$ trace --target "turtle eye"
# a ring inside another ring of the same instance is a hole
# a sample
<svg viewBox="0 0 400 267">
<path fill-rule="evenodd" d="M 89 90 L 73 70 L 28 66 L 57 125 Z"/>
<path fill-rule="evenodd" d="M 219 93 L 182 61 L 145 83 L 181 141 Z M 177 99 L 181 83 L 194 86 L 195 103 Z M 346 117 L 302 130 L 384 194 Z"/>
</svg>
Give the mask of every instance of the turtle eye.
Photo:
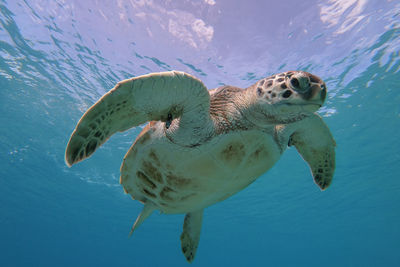
<svg viewBox="0 0 400 267">
<path fill-rule="evenodd" d="M 169 128 L 172 122 L 172 114 L 170 113 L 168 113 L 167 118 L 167 120 L 165 124 L 166 128 L 166 129 L 170 129 Z"/>
<path fill-rule="evenodd" d="M 292 80 L 291 78 L 291 84 L 294 88 L 298 88 L 299 86 L 299 82 L 297 78 L 293 78 Z"/>
</svg>

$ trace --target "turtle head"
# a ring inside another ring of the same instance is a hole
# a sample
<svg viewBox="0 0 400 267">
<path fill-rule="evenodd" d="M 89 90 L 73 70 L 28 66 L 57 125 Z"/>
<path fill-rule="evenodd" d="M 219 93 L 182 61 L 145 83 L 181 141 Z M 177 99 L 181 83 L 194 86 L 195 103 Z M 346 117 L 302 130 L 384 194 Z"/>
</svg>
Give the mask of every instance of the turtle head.
<svg viewBox="0 0 400 267">
<path fill-rule="evenodd" d="M 285 123 L 297 121 L 318 110 L 324 102 L 327 94 L 325 83 L 318 77 L 310 73 L 302 71 L 288 71 L 261 80 L 251 87 L 253 92 L 253 97 L 256 96 L 256 111 L 259 112 L 272 122 L 281 123 Z"/>
</svg>

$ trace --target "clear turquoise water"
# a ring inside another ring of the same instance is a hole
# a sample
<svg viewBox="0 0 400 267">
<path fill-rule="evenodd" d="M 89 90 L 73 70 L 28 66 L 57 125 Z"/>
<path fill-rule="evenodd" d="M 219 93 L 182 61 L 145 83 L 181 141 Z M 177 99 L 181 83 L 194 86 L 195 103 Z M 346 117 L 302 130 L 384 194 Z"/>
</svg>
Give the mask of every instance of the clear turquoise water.
<svg viewBox="0 0 400 267">
<path fill-rule="evenodd" d="M 143 206 L 126 196 L 118 182 L 121 159 L 141 128 L 116 135 L 88 160 L 69 169 L 64 163 L 64 150 L 70 134 L 82 113 L 119 80 L 147 73 L 174 69 L 188 72 L 200 78 L 210 89 L 225 84 L 247 87 L 262 77 L 282 71 L 300 69 L 315 73 L 327 82 L 330 97 L 320 113 L 332 131 L 337 143 L 337 168 L 333 183 L 327 191 L 321 192 L 313 183 L 308 168 L 294 149 L 289 149 L 275 167 L 237 195 L 206 210 L 200 244 L 193 266 L 400 266 L 400 141 L 400 3 L 396 1 L 371 0 L 241 1 L 215 0 L 199 1 L 155 1 L 145 0 L 94 1 L 0 0 L 0 266 L 188 266 L 181 252 L 179 239 L 183 215 L 168 216 L 154 213 L 129 240 L 128 235 L 131 225 Z"/>
</svg>

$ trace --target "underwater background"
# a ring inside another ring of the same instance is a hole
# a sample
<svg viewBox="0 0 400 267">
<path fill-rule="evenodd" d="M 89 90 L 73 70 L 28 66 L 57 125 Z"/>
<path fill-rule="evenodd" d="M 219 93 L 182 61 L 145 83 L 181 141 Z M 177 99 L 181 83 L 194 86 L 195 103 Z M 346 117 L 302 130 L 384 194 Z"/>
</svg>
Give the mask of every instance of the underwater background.
<svg viewBox="0 0 400 267">
<path fill-rule="evenodd" d="M 314 183 L 308 167 L 294 148 L 289 148 L 276 165 L 247 188 L 234 196 L 205 210 L 199 248 L 192 266 L 400 266 L 400 2 L 396 0 L 273 0 L 269 1 L 211 0 L 112 0 L 108 1 L 94 0 L 0 0 L 0 266 L 189 266 L 181 252 L 179 237 L 182 229 L 183 215 L 164 215 L 156 212 L 129 238 L 129 230 L 143 205 L 124 193 L 119 181 L 119 168 L 123 157 L 142 127 L 137 127 L 114 136 L 89 159 L 68 169 L 64 161 L 64 151 L 70 135 L 83 112 L 120 80 L 152 72 L 179 70 L 195 75 L 210 89 L 226 84 L 246 88 L 265 76 L 289 70 L 304 70 L 315 74 L 327 81 L 328 99 L 319 113 L 329 126 L 337 142 L 336 172 L 331 186 L 322 193 Z"/>
</svg>

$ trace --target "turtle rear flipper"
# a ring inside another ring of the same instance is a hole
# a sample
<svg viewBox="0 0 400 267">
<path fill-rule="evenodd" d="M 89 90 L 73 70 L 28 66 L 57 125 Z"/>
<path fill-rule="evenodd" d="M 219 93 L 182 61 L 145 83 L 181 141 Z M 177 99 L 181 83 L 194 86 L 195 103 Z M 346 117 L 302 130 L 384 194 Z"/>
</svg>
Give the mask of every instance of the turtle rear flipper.
<svg viewBox="0 0 400 267">
<path fill-rule="evenodd" d="M 201 227 L 202 225 L 203 210 L 199 210 L 199 211 L 187 213 L 184 220 L 183 231 L 180 238 L 181 242 L 182 251 L 186 258 L 188 262 L 192 262 L 194 259 L 200 238 Z"/>
<path fill-rule="evenodd" d="M 88 157 L 112 135 L 119 131 L 124 131 L 130 128 L 144 123 L 148 121 L 162 121 L 166 122 L 166 129 L 170 126 L 172 120 L 176 118 L 180 118 L 179 128 L 201 128 L 210 121 L 209 116 L 210 98 L 207 89 L 201 81 L 190 75 L 182 72 L 173 71 L 169 72 L 154 73 L 137 77 L 119 82 L 114 88 L 107 93 L 82 116 L 71 136 L 66 149 L 65 159 L 68 167 Z"/>
<path fill-rule="evenodd" d="M 148 201 L 144 204 L 144 206 L 142 212 L 140 213 L 131 229 L 129 236 L 132 236 L 133 232 L 147 219 L 156 208 L 156 207 L 152 202 Z"/>
</svg>

